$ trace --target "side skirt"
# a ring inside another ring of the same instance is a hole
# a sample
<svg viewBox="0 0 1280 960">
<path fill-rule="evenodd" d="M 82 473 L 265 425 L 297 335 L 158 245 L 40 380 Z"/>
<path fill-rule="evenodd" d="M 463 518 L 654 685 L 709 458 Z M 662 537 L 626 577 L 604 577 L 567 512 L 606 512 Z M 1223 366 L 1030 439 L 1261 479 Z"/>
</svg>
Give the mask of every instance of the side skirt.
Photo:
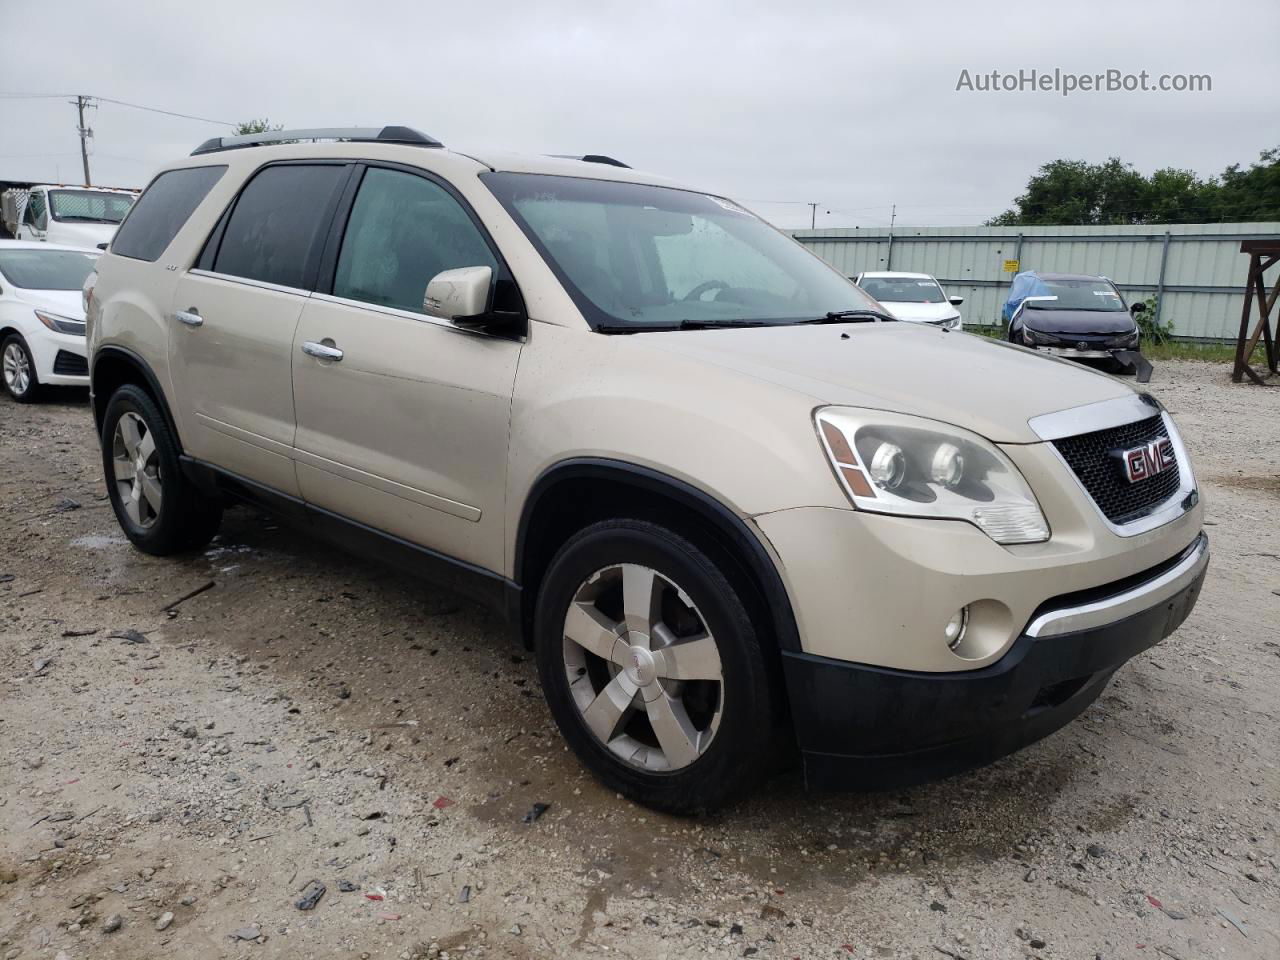
<svg viewBox="0 0 1280 960">
<path fill-rule="evenodd" d="M 184 474 L 206 495 L 222 497 L 257 507 L 297 527 L 302 532 L 316 535 L 356 555 L 379 562 L 480 602 L 510 621 L 511 610 L 520 610 L 520 585 L 494 572 L 423 547 L 209 464 L 184 455 L 180 459 Z"/>
</svg>

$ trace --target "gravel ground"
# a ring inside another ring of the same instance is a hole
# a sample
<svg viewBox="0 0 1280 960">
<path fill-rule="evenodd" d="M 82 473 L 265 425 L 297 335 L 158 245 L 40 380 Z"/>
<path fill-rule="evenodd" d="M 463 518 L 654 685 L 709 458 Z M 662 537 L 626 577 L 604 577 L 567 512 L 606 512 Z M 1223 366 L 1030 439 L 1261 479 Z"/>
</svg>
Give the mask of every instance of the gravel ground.
<svg viewBox="0 0 1280 960">
<path fill-rule="evenodd" d="M 981 958 L 1280 957 L 1280 391 L 1229 383 L 1226 366 L 1164 363 L 1151 386 L 1180 420 L 1206 493 L 1214 558 L 1198 609 L 1175 635 L 1122 670 L 1100 701 L 1062 732 L 985 770 L 911 791 L 876 795 L 806 795 L 794 775 L 774 780 L 737 808 L 695 821 L 655 815 L 599 788 L 566 751 L 543 705 L 532 660 L 507 642 L 500 623 L 476 607 L 314 543 L 246 509 L 232 510 L 211 549 L 184 559 L 150 559 L 127 546 L 106 503 L 91 423 L 81 394 L 25 408 L 0 399 L 0 917 L 0 958 L 313 957 L 541 957 Z M 215 585 L 166 613 L 164 605 L 212 580 Z M 319 883 L 325 890 L 310 910 L 297 906 Z"/>
</svg>

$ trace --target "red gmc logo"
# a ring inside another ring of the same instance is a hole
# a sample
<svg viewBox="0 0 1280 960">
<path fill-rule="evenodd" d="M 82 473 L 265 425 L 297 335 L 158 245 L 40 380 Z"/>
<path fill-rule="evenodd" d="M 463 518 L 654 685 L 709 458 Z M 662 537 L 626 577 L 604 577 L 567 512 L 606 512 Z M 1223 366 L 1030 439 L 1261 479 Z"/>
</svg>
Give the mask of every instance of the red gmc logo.
<svg viewBox="0 0 1280 960">
<path fill-rule="evenodd" d="M 1131 484 L 1149 478 L 1174 466 L 1176 459 L 1171 441 L 1165 436 L 1142 446 L 1123 451 L 1119 454 L 1126 478 Z"/>
</svg>

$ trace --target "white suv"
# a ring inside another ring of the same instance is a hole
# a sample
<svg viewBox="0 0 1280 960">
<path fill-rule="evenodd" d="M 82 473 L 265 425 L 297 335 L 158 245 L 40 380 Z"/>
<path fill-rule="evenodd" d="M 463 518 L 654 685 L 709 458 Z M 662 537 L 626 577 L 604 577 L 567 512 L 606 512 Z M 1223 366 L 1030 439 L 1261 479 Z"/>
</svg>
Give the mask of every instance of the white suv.
<svg viewBox="0 0 1280 960">
<path fill-rule="evenodd" d="M 607 785 L 654 807 L 683 812 L 713 807 L 740 795 L 798 752 L 811 786 L 885 787 L 955 772 L 1004 754 L 1061 726 L 1096 698 L 1116 668 L 1175 629 L 1195 603 L 1208 559 L 1195 478 L 1173 422 L 1154 400 L 1113 379 L 1014 346 L 892 319 L 846 278 L 732 201 L 635 172 L 612 160 L 464 155 L 402 126 L 375 130 L 303 130 L 211 141 L 158 174 L 131 212 L 86 287 L 94 407 L 112 503 L 124 532 L 141 549 L 158 555 L 203 545 L 216 531 L 225 501 L 258 503 L 361 552 L 428 575 L 501 609 L 536 657 L 549 708 L 575 752 Z"/>
</svg>

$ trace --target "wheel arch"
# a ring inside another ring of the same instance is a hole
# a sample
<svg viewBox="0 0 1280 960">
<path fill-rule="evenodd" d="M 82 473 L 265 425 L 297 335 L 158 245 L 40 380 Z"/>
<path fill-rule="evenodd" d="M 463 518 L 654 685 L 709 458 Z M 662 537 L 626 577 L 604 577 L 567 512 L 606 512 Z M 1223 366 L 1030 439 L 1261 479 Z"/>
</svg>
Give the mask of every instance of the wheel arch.
<svg viewBox="0 0 1280 960">
<path fill-rule="evenodd" d="M 533 611 L 542 577 L 555 554 L 571 534 L 597 521 L 626 515 L 643 519 L 658 518 L 690 529 L 677 530 L 716 548 L 736 565 L 735 573 L 746 579 L 754 595 L 742 597 L 757 621 L 767 624 L 773 645 L 783 650 L 800 650 L 799 635 L 790 599 L 773 559 L 760 538 L 740 516 L 711 494 L 689 483 L 656 470 L 622 461 L 599 458 L 576 458 L 558 463 L 543 472 L 532 486 L 521 511 L 514 544 L 513 581 L 520 586 L 518 606 L 509 611 L 526 645 L 531 644 Z"/>
<path fill-rule="evenodd" d="M 90 376 L 91 396 L 95 426 L 100 434 L 108 403 L 118 387 L 128 384 L 134 384 L 144 389 L 158 406 L 171 434 L 182 450 L 181 437 L 158 377 L 143 358 L 129 349 L 115 345 L 100 347 L 94 353 Z"/>
</svg>

